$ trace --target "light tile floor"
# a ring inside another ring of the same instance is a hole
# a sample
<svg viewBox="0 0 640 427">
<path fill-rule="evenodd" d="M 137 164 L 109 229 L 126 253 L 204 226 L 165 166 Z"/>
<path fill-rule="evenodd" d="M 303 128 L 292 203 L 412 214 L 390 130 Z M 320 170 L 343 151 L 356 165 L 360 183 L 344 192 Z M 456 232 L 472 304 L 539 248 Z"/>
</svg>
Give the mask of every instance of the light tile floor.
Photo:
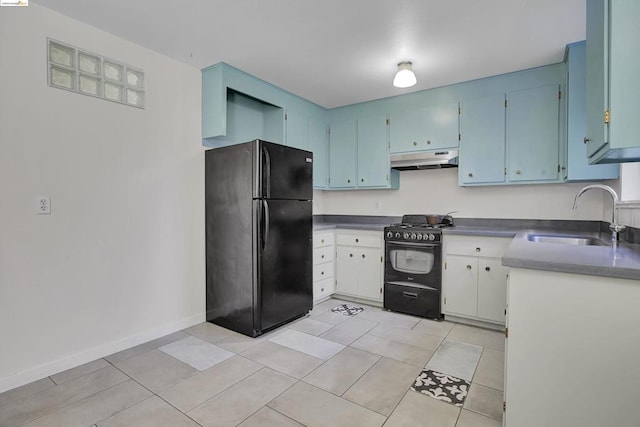
<svg viewBox="0 0 640 427">
<path fill-rule="evenodd" d="M 360 304 L 366 310 L 353 316 L 332 313 L 329 309 L 346 302 L 332 299 L 315 306 L 310 315 L 255 340 L 209 323 L 204 323 L 0 394 L 0 426 L 236 426 L 458 426 L 501 426 L 503 393 L 504 337 L 503 333 L 447 322 L 437 322 L 391 312 Z M 469 392 L 462 408 L 411 390 L 414 381 L 424 368 L 471 381 Z"/>
</svg>

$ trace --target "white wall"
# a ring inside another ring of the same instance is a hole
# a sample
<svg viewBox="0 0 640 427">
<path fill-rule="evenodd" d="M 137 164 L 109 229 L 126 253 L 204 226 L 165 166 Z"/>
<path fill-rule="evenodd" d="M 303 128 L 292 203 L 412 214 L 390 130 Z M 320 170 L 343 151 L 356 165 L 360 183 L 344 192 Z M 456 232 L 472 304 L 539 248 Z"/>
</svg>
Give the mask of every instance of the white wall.
<svg viewBox="0 0 640 427">
<path fill-rule="evenodd" d="M 435 170 L 403 171 L 400 175 L 400 190 L 337 191 L 325 191 L 322 200 L 322 214 L 399 215 L 407 213 L 445 213 L 449 211 L 459 211 L 454 216 L 464 217 L 495 218 L 603 220 L 603 193 L 591 191 L 581 197 L 579 207 L 576 211 L 572 210 L 574 196 L 586 183 L 505 186 L 461 187 L 457 185 L 457 168 Z"/>
<path fill-rule="evenodd" d="M 182 328 L 204 320 L 204 168 L 200 134 L 201 77 L 198 70 L 36 5 L 20 8 L 2 8 L 0 15 L 0 366 L 0 392 L 13 387 Z M 146 109 L 142 110 L 54 88 L 47 87 L 46 37 L 53 38 L 144 69 L 147 89 Z M 35 215 L 34 196 L 50 195 L 52 215 Z"/>
</svg>

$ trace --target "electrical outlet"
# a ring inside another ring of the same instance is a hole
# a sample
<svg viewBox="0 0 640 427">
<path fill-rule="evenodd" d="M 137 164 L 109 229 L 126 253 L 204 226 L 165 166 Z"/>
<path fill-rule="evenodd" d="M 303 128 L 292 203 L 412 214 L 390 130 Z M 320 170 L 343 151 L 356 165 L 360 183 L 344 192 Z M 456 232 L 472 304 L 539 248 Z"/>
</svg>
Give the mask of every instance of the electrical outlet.
<svg viewBox="0 0 640 427">
<path fill-rule="evenodd" d="M 38 196 L 36 199 L 36 214 L 50 214 L 51 212 L 50 197 L 48 196 Z"/>
</svg>

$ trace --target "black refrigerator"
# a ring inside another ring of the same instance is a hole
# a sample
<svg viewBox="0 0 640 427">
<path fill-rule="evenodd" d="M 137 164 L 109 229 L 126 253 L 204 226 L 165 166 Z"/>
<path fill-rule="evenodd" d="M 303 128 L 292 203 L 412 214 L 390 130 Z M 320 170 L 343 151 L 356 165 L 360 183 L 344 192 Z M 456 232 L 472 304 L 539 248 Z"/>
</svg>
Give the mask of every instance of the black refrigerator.
<svg viewBox="0 0 640 427">
<path fill-rule="evenodd" d="M 206 279 L 206 320 L 246 335 L 254 337 L 304 315 L 312 308 L 312 152 L 259 140 L 208 150 L 205 154 Z"/>
</svg>

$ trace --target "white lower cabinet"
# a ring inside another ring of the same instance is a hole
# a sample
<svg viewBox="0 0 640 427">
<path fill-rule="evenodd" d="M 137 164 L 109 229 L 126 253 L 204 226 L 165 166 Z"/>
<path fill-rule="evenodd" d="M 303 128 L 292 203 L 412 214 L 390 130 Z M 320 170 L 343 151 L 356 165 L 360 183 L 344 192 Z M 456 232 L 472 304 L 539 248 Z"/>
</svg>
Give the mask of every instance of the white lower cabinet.
<svg viewBox="0 0 640 427">
<path fill-rule="evenodd" d="M 336 234 L 336 293 L 347 296 L 365 299 L 378 302 L 382 302 L 384 246 L 382 232 L 377 231 L 337 229 Z"/>
<path fill-rule="evenodd" d="M 335 262 L 334 258 L 335 250 L 335 239 L 333 229 L 326 231 L 318 231 L 313 233 L 313 299 L 314 303 L 326 298 L 333 294 L 335 290 Z"/>
<path fill-rule="evenodd" d="M 501 265 L 501 258 L 504 251 L 511 242 L 512 238 L 467 236 L 444 236 L 443 311 L 444 315 L 451 315 L 487 322 L 505 324 L 505 315 L 507 280 L 509 269 Z"/>
</svg>

